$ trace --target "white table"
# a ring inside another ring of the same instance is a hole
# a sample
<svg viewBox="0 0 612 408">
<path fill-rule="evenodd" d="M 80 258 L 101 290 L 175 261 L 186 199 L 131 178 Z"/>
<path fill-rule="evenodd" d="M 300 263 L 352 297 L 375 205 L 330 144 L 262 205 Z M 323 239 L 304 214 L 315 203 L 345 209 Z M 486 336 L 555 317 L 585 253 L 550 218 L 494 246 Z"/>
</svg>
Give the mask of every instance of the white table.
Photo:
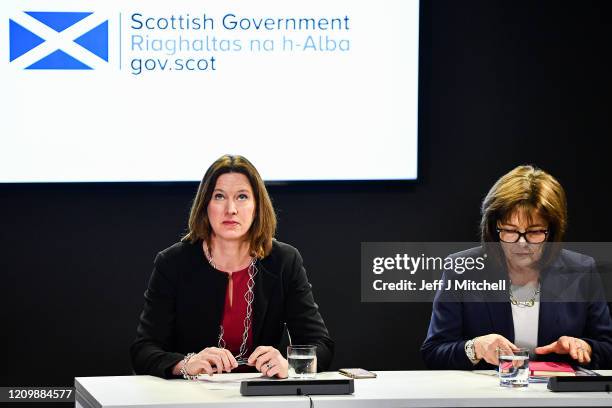
<svg viewBox="0 0 612 408">
<path fill-rule="evenodd" d="M 499 387 L 495 371 L 377 371 L 378 378 L 355 380 L 355 391 L 354 395 L 334 396 L 311 396 L 315 407 L 339 408 L 352 407 L 481 407 L 526 407 L 612 406 L 612 393 L 554 393 L 547 390 L 545 384 L 531 384 L 525 389 L 510 389 Z M 307 396 L 245 397 L 240 395 L 237 380 L 246 376 L 257 378 L 258 374 L 221 374 L 214 377 L 213 382 L 206 381 L 166 380 L 150 376 L 86 377 L 75 378 L 76 408 L 112 407 L 121 408 L 177 408 L 201 406 L 205 407 L 218 405 L 229 408 L 248 407 L 291 407 L 307 408 L 311 404 Z M 345 378 L 336 373 L 322 373 L 317 378 Z M 612 375 L 612 371 L 599 371 L 605 375 Z"/>
</svg>

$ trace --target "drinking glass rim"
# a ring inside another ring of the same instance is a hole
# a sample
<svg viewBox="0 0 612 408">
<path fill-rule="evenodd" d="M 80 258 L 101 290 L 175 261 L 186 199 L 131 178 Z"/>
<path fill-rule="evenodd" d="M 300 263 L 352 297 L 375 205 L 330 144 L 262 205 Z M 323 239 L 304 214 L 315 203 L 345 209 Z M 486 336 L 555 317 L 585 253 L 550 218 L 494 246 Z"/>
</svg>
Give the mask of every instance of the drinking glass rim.
<svg viewBox="0 0 612 408">
<path fill-rule="evenodd" d="M 519 355 L 525 355 L 529 357 L 531 353 L 531 349 L 527 348 L 521 348 L 519 347 L 518 349 L 506 348 L 499 348 L 497 349 L 497 353 L 498 357 L 506 356 Z"/>
<path fill-rule="evenodd" d="M 315 350 L 317 346 L 315 345 L 289 345 L 286 347 L 293 349 L 308 349 L 315 348 Z"/>
</svg>

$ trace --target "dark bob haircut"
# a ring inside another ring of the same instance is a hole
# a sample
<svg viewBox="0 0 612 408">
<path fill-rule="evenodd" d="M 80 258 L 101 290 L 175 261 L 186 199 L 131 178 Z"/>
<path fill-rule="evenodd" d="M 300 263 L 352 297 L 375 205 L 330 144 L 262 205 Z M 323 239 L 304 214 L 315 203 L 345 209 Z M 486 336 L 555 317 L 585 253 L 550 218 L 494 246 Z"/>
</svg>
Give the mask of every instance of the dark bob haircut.
<svg viewBox="0 0 612 408">
<path fill-rule="evenodd" d="M 235 155 L 224 155 L 215 161 L 207 170 L 200 184 L 191 208 L 188 224 L 188 231 L 181 241 L 194 243 L 201 239 L 209 245 L 213 231 L 209 221 L 207 209 L 218 179 L 222 175 L 228 173 L 239 173 L 246 176 L 253 190 L 256 205 L 254 219 L 245 239 L 249 242 L 250 254 L 260 259 L 265 257 L 270 253 L 277 223 L 272 203 L 263 181 L 255 167 L 243 156 Z"/>
<path fill-rule="evenodd" d="M 548 232 L 545 250 L 540 260 L 540 266 L 545 267 L 557 256 L 567 227 L 567 205 L 565 191 L 559 182 L 549 174 L 539 168 L 529 165 L 523 165 L 515 168 L 500 178 L 493 186 L 483 200 L 481 210 L 480 235 L 482 244 L 494 255 L 501 259 L 502 254 L 499 245 L 489 245 L 500 241 L 497 231 L 498 223 L 507 221 L 517 210 L 530 219 L 534 214 L 538 214 L 548 222 Z"/>
</svg>

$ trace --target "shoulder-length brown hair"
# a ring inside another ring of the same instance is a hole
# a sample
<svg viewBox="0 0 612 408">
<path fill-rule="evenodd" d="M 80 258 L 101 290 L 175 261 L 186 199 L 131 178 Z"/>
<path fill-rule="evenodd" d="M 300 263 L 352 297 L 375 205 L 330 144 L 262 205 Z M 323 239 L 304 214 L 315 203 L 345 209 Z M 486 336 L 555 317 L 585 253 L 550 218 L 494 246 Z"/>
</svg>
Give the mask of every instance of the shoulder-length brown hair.
<svg viewBox="0 0 612 408">
<path fill-rule="evenodd" d="M 239 173 L 246 176 L 253 190 L 256 205 L 254 219 L 245 239 L 249 244 L 250 254 L 261 259 L 268 255 L 272 248 L 272 241 L 275 234 L 277 222 L 272 203 L 263 181 L 257 170 L 245 157 L 237 155 L 224 155 L 215 161 L 207 170 L 200 184 L 191 208 L 188 224 L 188 232 L 181 240 L 193 243 L 201 239 L 210 245 L 212 230 L 207 210 L 219 176 L 228 173 Z"/>
<path fill-rule="evenodd" d="M 539 168 L 529 165 L 523 165 L 515 168 L 500 178 L 492 187 L 482 202 L 480 229 L 481 242 L 494 255 L 502 256 L 500 245 L 488 245 L 500 241 L 497 231 L 499 221 L 507 221 L 514 211 L 521 211 L 528 216 L 537 213 L 548 222 L 548 233 L 545 249 L 540 261 L 541 268 L 548 265 L 558 254 L 567 226 L 567 205 L 565 191 L 559 182 L 552 176 Z"/>
</svg>

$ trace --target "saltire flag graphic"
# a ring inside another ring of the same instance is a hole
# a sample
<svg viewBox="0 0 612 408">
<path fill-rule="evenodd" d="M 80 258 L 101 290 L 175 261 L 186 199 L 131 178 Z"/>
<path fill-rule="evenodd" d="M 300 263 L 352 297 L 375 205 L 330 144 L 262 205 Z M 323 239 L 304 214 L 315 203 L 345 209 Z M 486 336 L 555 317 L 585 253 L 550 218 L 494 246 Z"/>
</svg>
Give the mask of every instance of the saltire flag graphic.
<svg viewBox="0 0 612 408">
<path fill-rule="evenodd" d="M 9 61 L 35 59 L 27 62 L 25 69 L 54 70 L 90 70 L 96 62 L 102 60 L 108 62 L 108 20 L 101 21 L 96 19 L 92 12 L 70 12 L 28 11 L 14 19 L 9 19 L 9 32 L 10 40 Z"/>
</svg>

